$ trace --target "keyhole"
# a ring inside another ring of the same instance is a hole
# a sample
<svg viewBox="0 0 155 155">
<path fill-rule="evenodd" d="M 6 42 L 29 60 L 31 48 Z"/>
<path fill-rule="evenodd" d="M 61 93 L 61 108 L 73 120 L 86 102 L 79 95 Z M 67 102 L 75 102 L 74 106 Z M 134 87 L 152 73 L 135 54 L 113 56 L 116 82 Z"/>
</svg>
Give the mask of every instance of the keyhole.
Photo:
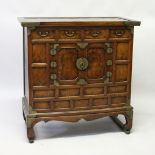
<svg viewBox="0 0 155 155">
<path fill-rule="evenodd" d="M 82 70 L 84 70 L 85 66 L 84 62 L 81 62 L 80 65 Z"/>
</svg>

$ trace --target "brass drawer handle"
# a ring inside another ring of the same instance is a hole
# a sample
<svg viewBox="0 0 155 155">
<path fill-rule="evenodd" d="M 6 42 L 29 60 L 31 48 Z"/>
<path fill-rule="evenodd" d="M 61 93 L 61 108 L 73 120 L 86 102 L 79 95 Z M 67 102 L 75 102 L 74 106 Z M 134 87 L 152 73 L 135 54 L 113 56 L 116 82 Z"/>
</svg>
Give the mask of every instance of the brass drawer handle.
<svg viewBox="0 0 155 155">
<path fill-rule="evenodd" d="M 44 37 L 48 36 L 49 32 L 47 31 L 39 31 L 39 35 L 43 37 Z"/>
<path fill-rule="evenodd" d="M 91 32 L 91 36 L 95 37 L 99 36 L 100 32 L 98 31 L 94 32 Z"/>
<path fill-rule="evenodd" d="M 115 35 L 120 37 L 120 36 L 124 35 L 124 31 L 122 30 L 117 30 L 116 32 L 115 30 Z"/>
<path fill-rule="evenodd" d="M 88 68 L 88 60 L 86 58 L 82 57 L 80 58 L 78 58 L 76 62 L 76 65 L 78 69 L 82 71 Z"/>
<path fill-rule="evenodd" d="M 68 37 L 71 37 L 75 36 L 75 32 L 73 31 L 65 31 L 65 35 Z"/>
</svg>

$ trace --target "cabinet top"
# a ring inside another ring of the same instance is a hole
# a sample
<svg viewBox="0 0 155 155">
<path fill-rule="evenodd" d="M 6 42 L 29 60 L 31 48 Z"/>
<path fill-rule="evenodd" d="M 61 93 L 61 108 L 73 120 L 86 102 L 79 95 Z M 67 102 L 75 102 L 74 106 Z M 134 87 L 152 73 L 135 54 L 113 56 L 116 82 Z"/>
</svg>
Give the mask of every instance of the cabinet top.
<svg viewBox="0 0 155 155">
<path fill-rule="evenodd" d="M 43 25 L 48 26 L 48 25 L 51 26 L 138 26 L 140 25 L 140 21 L 133 20 L 119 17 L 18 17 L 18 19 L 22 26 L 27 27 Z"/>
</svg>

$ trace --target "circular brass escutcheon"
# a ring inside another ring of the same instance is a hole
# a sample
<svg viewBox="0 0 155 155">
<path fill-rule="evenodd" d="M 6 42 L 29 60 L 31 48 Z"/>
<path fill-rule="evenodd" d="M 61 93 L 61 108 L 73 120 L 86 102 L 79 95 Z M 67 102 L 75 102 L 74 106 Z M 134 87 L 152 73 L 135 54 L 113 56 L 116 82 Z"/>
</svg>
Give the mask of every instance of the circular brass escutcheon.
<svg viewBox="0 0 155 155">
<path fill-rule="evenodd" d="M 86 58 L 82 57 L 80 58 L 78 58 L 76 62 L 76 66 L 78 69 L 83 71 L 84 70 L 88 68 L 88 60 Z"/>
</svg>

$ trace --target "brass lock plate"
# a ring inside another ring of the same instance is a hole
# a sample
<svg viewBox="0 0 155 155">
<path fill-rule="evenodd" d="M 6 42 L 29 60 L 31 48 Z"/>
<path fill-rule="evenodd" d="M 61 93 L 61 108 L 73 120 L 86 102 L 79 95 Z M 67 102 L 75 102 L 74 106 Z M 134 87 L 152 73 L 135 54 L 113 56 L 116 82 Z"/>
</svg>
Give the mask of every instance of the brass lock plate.
<svg viewBox="0 0 155 155">
<path fill-rule="evenodd" d="M 88 67 L 88 60 L 86 58 L 82 57 L 80 58 L 78 58 L 76 62 L 76 67 L 80 70 L 82 71 L 87 69 Z"/>
</svg>

